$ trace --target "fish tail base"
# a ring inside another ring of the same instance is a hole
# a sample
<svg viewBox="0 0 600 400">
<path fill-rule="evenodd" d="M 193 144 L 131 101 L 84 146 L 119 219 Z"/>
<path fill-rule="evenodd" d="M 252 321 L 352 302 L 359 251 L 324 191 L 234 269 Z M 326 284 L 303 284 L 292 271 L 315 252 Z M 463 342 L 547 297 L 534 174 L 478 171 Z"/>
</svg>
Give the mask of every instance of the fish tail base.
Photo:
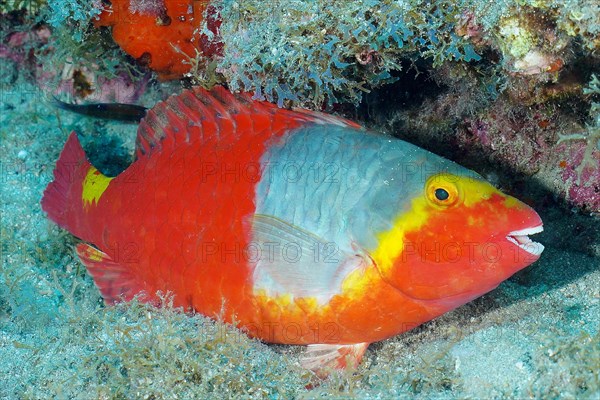
<svg viewBox="0 0 600 400">
<path fill-rule="evenodd" d="M 89 162 L 75 132 L 72 131 L 62 151 L 54 171 L 54 179 L 45 189 L 41 203 L 42 209 L 47 213 L 49 218 L 61 227 L 70 231 L 76 236 L 86 240 L 85 218 L 83 218 L 82 186 L 86 175 L 92 166 Z"/>
</svg>

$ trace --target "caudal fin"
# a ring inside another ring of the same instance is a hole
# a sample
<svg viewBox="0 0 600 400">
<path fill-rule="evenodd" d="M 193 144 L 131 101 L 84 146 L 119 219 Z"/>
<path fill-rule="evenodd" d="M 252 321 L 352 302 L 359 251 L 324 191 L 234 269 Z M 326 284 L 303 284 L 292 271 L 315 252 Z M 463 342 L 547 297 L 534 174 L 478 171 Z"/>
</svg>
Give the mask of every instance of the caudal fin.
<svg viewBox="0 0 600 400">
<path fill-rule="evenodd" d="M 83 208 L 84 206 L 82 198 L 83 188 L 83 183 L 93 166 L 89 162 L 75 132 L 72 131 L 62 151 L 54 171 L 54 179 L 45 189 L 41 203 L 42 209 L 47 213 L 49 218 L 63 228 L 69 231 L 74 235 L 84 240 L 89 240 L 89 234 L 86 224 L 86 220 Z"/>
</svg>

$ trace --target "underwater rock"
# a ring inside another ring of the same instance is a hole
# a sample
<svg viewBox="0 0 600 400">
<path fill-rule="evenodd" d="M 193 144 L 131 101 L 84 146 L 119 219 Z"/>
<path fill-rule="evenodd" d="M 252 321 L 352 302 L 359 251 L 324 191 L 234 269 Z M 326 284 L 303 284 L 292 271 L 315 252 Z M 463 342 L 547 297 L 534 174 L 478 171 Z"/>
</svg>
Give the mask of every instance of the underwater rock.
<svg viewBox="0 0 600 400">
<path fill-rule="evenodd" d="M 575 140 L 566 139 L 556 148 L 556 152 L 563 157 L 559 162 L 559 165 L 562 170 L 561 176 L 561 188 L 567 199 L 576 205 L 586 208 L 595 213 L 600 214 L 600 136 L 596 135 Z"/>
<path fill-rule="evenodd" d="M 527 11 L 502 19 L 498 28 L 499 39 L 498 45 L 502 51 L 504 67 L 511 74 L 529 76 L 560 71 L 565 63 L 563 59 L 569 54 L 565 50 L 569 43 L 569 38 L 563 33 L 556 30 L 554 22 L 544 14 L 538 11 Z"/>
<path fill-rule="evenodd" d="M 40 82 L 44 88 L 58 96 L 67 94 L 71 99 L 84 100 L 87 102 L 108 103 L 135 103 L 140 97 L 146 89 L 149 77 L 148 75 L 139 79 L 135 80 L 128 74 L 124 71 L 117 74 L 117 76 L 110 78 L 98 73 L 98 71 L 84 66 L 76 66 L 66 64 L 62 69 L 58 83 L 55 87 L 51 86 L 54 83 L 52 79 Z"/>
<path fill-rule="evenodd" d="M 506 101 L 498 101 L 490 111 L 480 114 L 479 118 L 465 120 L 456 137 L 459 145 L 470 152 L 483 154 L 493 163 L 506 166 L 513 174 L 535 178 L 569 204 L 590 212 L 600 214 L 600 149 L 597 142 L 599 138 L 593 134 L 594 128 L 581 126 L 574 122 L 569 125 L 564 115 L 557 116 L 542 110 L 526 110 L 507 105 Z M 564 134 L 564 130 L 582 132 L 577 134 Z"/>
<path fill-rule="evenodd" d="M 14 68 L 11 68 L 14 77 L 16 78 L 19 70 L 23 70 L 28 71 L 32 76 L 38 65 L 36 58 L 36 51 L 40 51 L 48 44 L 51 33 L 49 28 L 43 24 L 33 26 L 29 29 L 23 30 L 16 26 L 8 26 L 0 25 L 3 31 L 0 35 L 1 40 L 0 45 L 0 59 L 5 59 L 14 63 Z"/>
<path fill-rule="evenodd" d="M 0 57 L 11 61 L 14 65 L 13 71 L 14 79 L 20 74 L 24 74 L 46 92 L 59 97 L 67 96 L 71 100 L 83 100 L 91 102 L 109 102 L 132 103 L 136 102 L 145 90 L 150 76 L 136 76 L 124 68 L 117 68 L 109 73 L 93 62 L 85 63 L 68 56 L 63 59 L 55 54 L 65 49 L 57 49 L 57 39 L 48 25 L 44 24 L 34 24 L 30 26 L 13 27 L 4 37 L 4 43 L 0 43 Z"/>
</svg>

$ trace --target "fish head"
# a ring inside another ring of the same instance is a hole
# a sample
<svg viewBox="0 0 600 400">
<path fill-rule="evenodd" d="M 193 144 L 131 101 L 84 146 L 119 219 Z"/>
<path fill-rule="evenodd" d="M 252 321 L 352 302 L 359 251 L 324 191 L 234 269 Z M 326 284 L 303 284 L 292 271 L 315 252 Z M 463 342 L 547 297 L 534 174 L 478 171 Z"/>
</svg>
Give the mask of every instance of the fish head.
<svg viewBox="0 0 600 400">
<path fill-rule="evenodd" d="M 393 229 L 380 236 L 378 248 L 373 257 L 384 279 L 390 284 L 411 298 L 426 301 L 437 300 L 454 307 L 465 303 L 491 290 L 516 272 L 536 261 L 543 250 L 543 246 L 530 240 L 528 235 L 543 231 L 542 220 L 532 208 L 515 198 L 503 193 L 481 178 L 472 176 L 444 173 L 439 173 L 425 179 L 422 189 L 411 199 L 409 207 L 398 214 Z"/>
</svg>

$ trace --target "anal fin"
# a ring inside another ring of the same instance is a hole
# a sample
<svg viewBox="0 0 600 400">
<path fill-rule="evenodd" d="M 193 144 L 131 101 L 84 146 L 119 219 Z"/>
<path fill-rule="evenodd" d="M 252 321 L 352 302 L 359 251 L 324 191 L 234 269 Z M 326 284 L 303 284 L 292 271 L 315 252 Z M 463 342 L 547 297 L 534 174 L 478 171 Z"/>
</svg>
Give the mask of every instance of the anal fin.
<svg viewBox="0 0 600 400">
<path fill-rule="evenodd" d="M 85 265 L 88 272 L 92 277 L 102 296 L 106 304 L 114 304 L 121 301 L 129 301 L 133 299 L 135 295 L 139 294 L 143 291 L 143 287 L 138 283 L 131 271 L 131 269 L 116 262 L 108 255 L 86 243 L 79 243 L 76 247 L 76 251 L 82 263 Z"/>
<path fill-rule="evenodd" d="M 312 371 L 320 378 L 324 379 L 335 370 L 351 370 L 356 368 L 360 362 L 369 344 L 370 343 L 359 343 L 357 344 L 342 345 L 322 344 L 317 344 L 309 345 L 305 353 L 300 360 L 301 366 Z"/>
</svg>

